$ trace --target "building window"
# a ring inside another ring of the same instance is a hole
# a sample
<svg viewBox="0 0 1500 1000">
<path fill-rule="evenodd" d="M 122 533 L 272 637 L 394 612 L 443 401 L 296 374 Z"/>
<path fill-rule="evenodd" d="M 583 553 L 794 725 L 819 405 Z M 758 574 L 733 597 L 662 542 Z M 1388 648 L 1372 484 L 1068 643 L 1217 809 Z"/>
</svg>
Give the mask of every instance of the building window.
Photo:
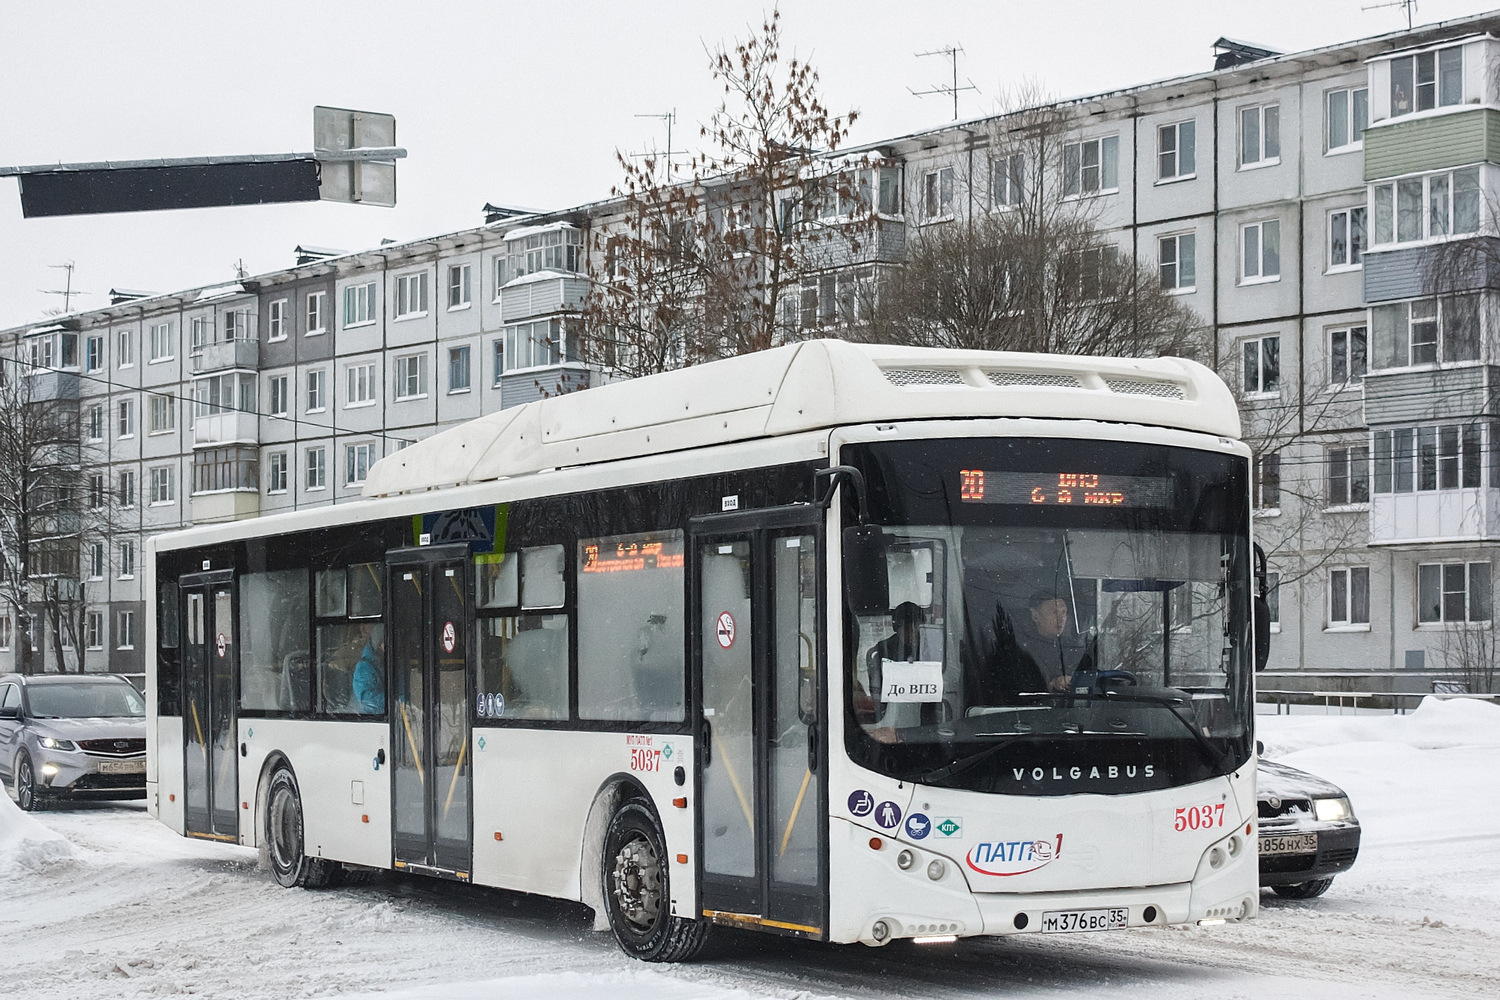
<svg viewBox="0 0 1500 1000">
<path fill-rule="evenodd" d="M 103 625 L 104 617 L 103 613 L 99 611 L 90 611 L 86 613 L 85 626 L 85 641 L 87 650 L 102 650 L 104 646 L 104 629 Z"/>
<path fill-rule="evenodd" d="M 133 339 L 132 330 L 120 330 L 117 337 L 117 364 L 120 369 L 134 367 Z"/>
<path fill-rule="evenodd" d="M 427 393 L 427 355 L 421 354 L 395 358 L 395 399 L 400 400 L 425 397 Z"/>
<path fill-rule="evenodd" d="M 581 269 L 583 261 L 582 232 L 575 227 L 565 225 L 541 232 L 537 232 L 508 241 L 506 245 L 507 256 L 500 259 L 504 264 L 497 264 L 497 296 L 499 286 L 524 275 L 533 274 L 543 270 L 575 272 Z"/>
<path fill-rule="evenodd" d="M 396 277 L 395 285 L 395 317 L 399 319 L 426 315 L 428 311 L 428 273 L 424 271 Z"/>
<path fill-rule="evenodd" d="M 1367 370 L 1367 330 L 1363 325 L 1346 328 L 1331 329 L 1329 333 L 1330 384 L 1335 387 L 1360 385 Z"/>
<path fill-rule="evenodd" d="M 1358 268 L 1361 264 L 1366 244 L 1366 207 L 1358 206 L 1329 213 L 1328 244 L 1328 265 L 1330 270 Z"/>
<path fill-rule="evenodd" d="M 505 370 L 505 352 L 503 339 L 497 338 L 492 343 L 492 355 L 493 385 L 498 387 Z"/>
<path fill-rule="evenodd" d="M 103 404 L 90 404 L 88 411 L 88 421 L 87 426 L 88 436 L 91 441 L 102 441 L 104 436 L 103 430 L 104 408 Z"/>
<path fill-rule="evenodd" d="M 1192 291 L 1195 287 L 1195 234 L 1188 233 L 1161 237 L 1158 243 L 1158 258 L 1163 289 L 1174 291 Z"/>
<path fill-rule="evenodd" d="M 89 546 L 88 563 L 88 578 L 95 581 L 103 579 L 105 574 L 105 546 L 103 542 L 91 542 Z"/>
<path fill-rule="evenodd" d="M 506 255 L 500 254 L 494 258 L 494 278 L 495 282 L 494 297 L 494 301 L 500 301 L 502 287 L 506 282 L 505 272 L 507 260 Z"/>
<path fill-rule="evenodd" d="M 1333 89 L 1326 93 L 1325 112 L 1325 137 L 1326 151 L 1330 153 L 1353 150 L 1362 147 L 1362 135 L 1368 123 L 1368 90 L 1364 88 Z"/>
<path fill-rule="evenodd" d="M 117 410 L 118 438 L 133 438 L 135 431 L 135 420 L 134 401 L 129 399 L 119 400 Z"/>
<path fill-rule="evenodd" d="M 1329 575 L 1329 626 L 1333 628 L 1360 626 L 1368 626 L 1370 621 L 1369 568 L 1365 567 L 1332 568 Z"/>
<path fill-rule="evenodd" d="M 471 350 L 469 346 L 449 348 L 449 393 L 467 392 L 471 389 L 470 358 Z"/>
<path fill-rule="evenodd" d="M 288 454 L 283 451 L 271 453 L 268 457 L 268 474 L 266 482 L 266 490 L 268 494 L 283 494 L 287 491 L 288 483 Z"/>
<path fill-rule="evenodd" d="M 277 299 L 268 304 L 268 341 L 278 341 L 285 340 L 287 336 L 286 315 L 288 300 L 284 299 Z"/>
<path fill-rule="evenodd" d="M 238 340 L 254 340 L 250 324 L 250 313 L 248 309 L 235 309 L 224 312 L 224 342 L 232 342 Z"/>
<path fill-rule="evenodd" d="M 1492 617 L 1491 566 L 1489 562 L 1422 564 L 1418 566 L 1418 623 L 1490 622 Z"/>
<path fill-rule="evenodd" d="M 1478 423 L 1397 428 L 1377 431 L 1373 434 L 1374 492 L 1378 494 L 1439 490 L 1476 489 L 1482 484 L 1482 431 Z"/>
<path fill-rule="evenodd" d="M 268 402 L 270 415 L 276 417 L 286 417 L 289 409 L 289 376 L 285 375 L 268 377 Z"/>
<path fill-rule="evenodd" d="M 308 413 L 322 412 L 326 409 L 325 396 L 325 372 L 321 369 L 313 369 L 306 372 L 306 409 Z"/>
<path fill-rule="evenodd" d="M 557 364 L 567 360 L 562 323 L 558 318 L 514 325 L 505 327 L 505 354 L 510 370 Z"/>
<path fill-rule="evenodd" d="M 372 281 L 346 286 L 343 291 L 343 326 L 347 328 L 376 322 L 376 283 Z"/>
<path fill-rule="evenodd" d="M 374 460 L 374 445 L 369 443 L 346 445 L 346 463 L 345 486 L 359 486 L 365 482 L 369 469 Z"/>
<path fill-rule="evenodd" d="M 170 322 L 149 325 L 149 336 L 150 362 L 157 362 L 171 359 L 173 355 L 173 348 Z"/>
<path fill-rule="evenodd" d="M 1481 196 L 1479 167 L 1469 167 L 1458 170 L 1418 177 L 1410 177 L 1374 186 L 1372 200 L 1374 215 L 1373 244 L 1378 245 L 1415 242 L 1450 235 L 1476 233 L 1481 226 Z"/>
<path fill-rule="evenodd" d="M 119 544 L 119 553 L 118 576 L 122 579 L 129 579 L 135 576 L 135 547 L 133 541 L 124 541 Z"/>
<path fill-rule="evenodd" d="M 93 510 L 103 508 L 105 504 L 105 473 L 92 473 L 89 478 L 89 508 Z"/>
<path fill-rule="evenodd" d="M 11 649 L 13 638 L 13 625 L 9 615 L 4 615 L 0 617 L 0 650 L 7 651 Z"/>
<path fill-rule="evenodd" d="M 448 268 L 448 309 L 460 309 L 471 305 L 471 280 L 472 266 L 468 264 L 453 265 Z"/>
<path fill-rule="evenodd" d="M 85 370 L 91 373 L 101 371 L 104 366 L 104 338 L 100 336 L 89 336 L 86 341 L 85 350 Z"/>
<path fill-rule="evenodd" d="M 118 493 L 117 498 L 119 506 L 127 508 L 135 506 L 136 502 L 136 488 L 135 473 L 131 470 L 121 470 L 118 476 Z"/>
<path fill-rule="evenodd" d="M 131 611 L 119 611 L 117 615 L 117 648 L 123 650 L 133 649 L 135 644 L 135 613 Z"/>
<path fill-rule="evenodd" d="M 923 191 L 924 219 L 933 220 L 951 217 L 954 213 L 955 191 L 955 173 L 953 168 L 943 168 L 924 174 Z"/>
<path fill-rule="evenodd" d="M 990 165 L 990 199 L 992 208 L 1010 207 L 1021 204 L 1023 198 L 1024 182 L 1024 158 L 1022 154 L 1017 153 L 992 159 Z"/>
<path fill-rule="evenodd" d="M 1270 335 L 1242 341 L 1243 379 L 1242 383 L 1244 392 L 1249 395 L 1270 395 L 1279 394 L 1279 335 Z"/>
<path fill-rule="evenodd" d="M 154 467 L 150 471 L 151 479 L 150 488 L 152 505 L 173 503 L 175 496 L 173 470 L 170 466 Z"/>
<path fill-rule="evenodd" d="M 310 293 L 306 297 L 306 331 L 305 335 L 309 336 L 321 334 L 326 332 L 326 293 L 321 291 Z"/>
<path fill-rule="evenodd" d="M 305 489 L 312 491 L 325 489 L 326 484 L 326 449 L 321 447 L 307 449 L 305 453 Z"/>
<path fill-rule="evenodd" d="M 1240 134 L 1240 166 L 1245 167 L 1269 165 L 1279 162 L 1279 106 L 1274 104 L 1241 108 L 1239 112 Z"/>
<path fill-rule="evenodd" d="M 193 318 L 190 322 L 190 352 L 192 356 L 199 356 L 209 340 L 209 318 L 200 316 Z"/>
<path fill-rule="evenodd" d="M 1158 179 L 1163 180 L 1185 179 L 1195 176 L 1195 122 L 1190 120 L 1158 127 Z"/>
<path fill-rule="evenodd" d="M 1462 104 L 1463 95 L 1463 77 L 1462 46 L 1455 46 L 1393 59 L 1390 64 L 1390 100 L 1391 116 L 1396 117 L 1437 107 Z"/>
<path fill-rule="evenodd" d="M 1279 220 L 1267 220 L 1241 226 L 1241 244 L 1242 254 L 1241 283 L 1254 283 L 1264 281 L 1278 280 L 1280 276 Z"/>
<path fill-rule="evenodd" d="M 366 364 L 352 365 L 346 368 L 346 407 L 369 405 L 373 404 L 375 397 L 375 363 Z"/>
<path fill-rule="evenodd" d="M 163 434 L 175 430 L 175 397 L 152 394 L 149 397 L 149 428 L 151 434 Z"/>
<path fill-rule="evenodd" d="M 231 490 L 257 491 L 259 480 L 259 453 L 253 446 L 202 449 L 194 453 L 193 474 L 193 493 L 198 494 Z"/>
<path fill-rule="evenodd" d="M 1118 189 L 1118 136 L 1109 136 L 1080 142 L 1064 144 L 1063 151 L 1064 196 L 1078 196 L 1111 192 Z"/>
<path fill-rule="evenodd" d="M 1370 495 L 1369 450 L 1367 445 L 1328 448 L 1328 506 L 1334 506 L 1368 503 Z"/>
<path fill-rule="evenodd" d="M 1479 294 L 1471 293 L 1373 307 L 1371 311 L 1373 346 L 1372 366 L 1375 370 L 1413 366 L 1478 360 L 1481 325 Z"/>
<path fill-rule="evenodd" d="M 1257 457 L 1254 461 L 1252 490 L 1255 509 L 1266 511 L 1279 509 L 1281 500 L 1280 483 L 1280 453 L 1272 452 Z"/>
<path fill-rule="evenodd" d="M 32 338 L 29 342 L 29 365 L 32 371 L 50 370 L 53 366 L 54 339 L 50 336 Z"/>
</svg>

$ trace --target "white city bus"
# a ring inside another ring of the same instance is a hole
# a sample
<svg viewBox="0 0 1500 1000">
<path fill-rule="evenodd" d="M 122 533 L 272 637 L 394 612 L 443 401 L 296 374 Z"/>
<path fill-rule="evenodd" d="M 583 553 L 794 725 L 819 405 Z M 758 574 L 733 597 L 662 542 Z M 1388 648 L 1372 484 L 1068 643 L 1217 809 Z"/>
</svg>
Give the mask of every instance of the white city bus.
<svg viewBox="0 0 1500 1000">
<path fill-rule="evenodd" d="M 384 868 L 584 901 L 630 954 L 653 961 L 690 958 L 715 923 L 841 943 L 1102 929 L 1250 918 L 1257 910 L 1252 683 L 1257 651 L 1247 452 L 1230 392 L 1201 364 L 894 348 L 814 341 L 495 412 L 391 455 L 371 468 L 362 501 L 164 534 L 151 545 L 148 799 L 152 813 L 178 833 L 262 848 L 282 885 L 327 886 L 351 868 Z"/>
</svg>

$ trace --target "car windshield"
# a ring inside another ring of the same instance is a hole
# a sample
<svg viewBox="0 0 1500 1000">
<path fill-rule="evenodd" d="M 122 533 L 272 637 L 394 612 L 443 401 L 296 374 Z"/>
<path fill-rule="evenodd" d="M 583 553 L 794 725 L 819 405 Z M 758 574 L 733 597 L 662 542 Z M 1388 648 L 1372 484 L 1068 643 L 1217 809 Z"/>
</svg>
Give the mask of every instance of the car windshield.
<svg viewBox="0 0 1500 1000">
<path fill-rule="evenodd" d="M 41 718 L 139 718 L 145 715 L 145 701 L 129 683 L 99 680 L 62 683 L 31 684 L 27 690 L 30 715 Z"/>
<path fill-rule="evenodd" d="M 1131 791 L 1199 780 L 1231 769 L 1248 756 L 1250 662 L 1248 517 L 1244 460 L 1229 455 L 1131 443 L 1043 439 L 970 439 L 848 446 L 844 461 L 863 470 L 889 581 L 883 608 L 852 600 L 848 617 L 850 753 L 860 763 L 904 780 L 1018 794 Z"/>
</svg>

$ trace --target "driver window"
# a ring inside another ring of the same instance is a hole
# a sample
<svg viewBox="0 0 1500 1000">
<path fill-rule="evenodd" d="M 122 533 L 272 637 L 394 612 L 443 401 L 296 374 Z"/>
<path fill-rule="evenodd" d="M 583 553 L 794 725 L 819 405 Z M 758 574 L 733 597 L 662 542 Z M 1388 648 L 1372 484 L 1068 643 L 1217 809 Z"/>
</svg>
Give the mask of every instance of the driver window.
<svg viewBox="0 0 1500 1000">
<path fill-rule="evenodd" d="M 887 532 L 886 560 L 890 593 L 888 614 L 859 618 L 859 652 L 855 668 L 855 702 L 857 719 L 872 730 L 922 725 L 950 717 L 954 706 L 942 706 L 957 689 L 956 667 L 951 671 L 947 653 L 944 579 L 948 546 L 940 539 L 895 535 Z"/>
</svg>

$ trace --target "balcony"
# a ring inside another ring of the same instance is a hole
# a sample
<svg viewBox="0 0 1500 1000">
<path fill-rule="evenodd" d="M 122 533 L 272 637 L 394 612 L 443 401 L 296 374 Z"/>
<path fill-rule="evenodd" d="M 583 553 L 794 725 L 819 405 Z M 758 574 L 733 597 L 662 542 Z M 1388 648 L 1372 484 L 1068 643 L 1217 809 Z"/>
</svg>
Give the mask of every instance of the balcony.
<svg viewBox="0 0 1500 1000">
<path fill-rule="evenodd" d="M 861 222 L 843 227 L 830 225 L 815 230 L 808 250 L 811 266 L 819 270 L 853 265 L 877 263 L 897 263 L 903 259 L 906 227 L 902 220 L 880 216 L 869 222 Z"/>
<path fill-rule="evenodd" d="M 30 401 L 37 402 L 57 400 L 75 400 L 79 398 L 79 376 L 76 372 L 47 370 L 34 371 L 29 377 L 28 382 Z"/>
<path fill-rule="evenodd" d="M 1437 115 L 1392 119 L 1372 124 L 1363 134 L 1365 180 L 1370 180 L 1443 169 L 1485 161 L 1500 162 L 1500 112 L 1486 108 L 1472 108 Z"/>
<path fill-rule="evenodd" d="M 237 368 L 255 370 L 259 367 L 258 342 L 254 340 L 231 340 L 206 344 L 192 359 L 193 372 L 199 374 Z"/>
<path fill-rule="evenodd" d="M 580 311 L 589 290 L 589 280 L 580 275 L 551 271 L 543 271 L 516 278 L 501 289 L 501 316 L 503 323 L 565 311 Z"/>
<path fill-rule="evenodd" d="M 1370 545 L 1386 545 L 1444 542 L 1480 542 L 1500 539 L 1500 490 L 1488 488 L 1473 488 L 1397 493 L 1377 494 L 1370 499 Z"/>
<path fill-rule="evenodd" d="M 240 443 L 253 444 L 258 441 L 258 418 L 256 414 L 236 410 L 197 416 L 193 422 L 194 448 Z"/>
</svg>

